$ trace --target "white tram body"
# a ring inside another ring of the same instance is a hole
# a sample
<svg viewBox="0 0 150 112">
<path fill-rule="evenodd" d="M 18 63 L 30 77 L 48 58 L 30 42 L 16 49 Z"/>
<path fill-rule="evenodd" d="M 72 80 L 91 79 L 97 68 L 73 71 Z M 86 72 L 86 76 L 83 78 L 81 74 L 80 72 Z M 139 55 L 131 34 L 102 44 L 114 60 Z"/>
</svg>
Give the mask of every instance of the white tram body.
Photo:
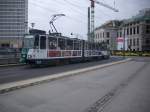
<svg viewBox="0 0 150 112">
<path fill-rule="evenodd" d="M 56 61 L 79 61 L 96 59 L 100 59 L 105 56 L 105 57 L 109 57 L 109 55 L 108 51 L 102 51 L 98 45 L 99 44 L 94 43 L 90 43 L 84 40 L 75 38 L 70 38 L 59 35 L 41 34 L 36 34 L 32 35 L 26 35 L 25 38 L 26 40 L 29 36 L 33 38 L 32 41 L 29 42 L 32 43 L 32 47 L 30 47 L 27 53 L 27 57 L 26 62 L 29 64 L 49 64 Z"/>
</svg>

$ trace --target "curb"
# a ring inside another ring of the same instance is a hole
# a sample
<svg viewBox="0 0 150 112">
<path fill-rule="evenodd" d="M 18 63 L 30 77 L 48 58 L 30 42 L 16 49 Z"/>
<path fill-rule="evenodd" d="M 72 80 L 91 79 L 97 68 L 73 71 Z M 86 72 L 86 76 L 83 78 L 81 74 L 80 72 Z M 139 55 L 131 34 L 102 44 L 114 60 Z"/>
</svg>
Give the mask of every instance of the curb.
<svg viewBox="0 0 150 112">
<path fill-rule="evenodd" d="M 77 70 L 67 72 L 55 74 L 48 76 L 40 77 L 26 80 L 15 82 L 4 84 L 0 85 L 0 94 L 1 94 L 15 90 L 23 88 L 30 86 L 37 85 L 43 83 L 52 81 L 63 78 L 72 76 L 81 74 L 82 73 L 91 71 L 102 68 L 108 67 L 114 65 L 123 63 L 127 62 L 131 60 L 131 58 L 130 58 L 120 61 L 115 62 L 101 65 L 90 67 Z"/>
<path fill-rule="evenodd" d="M 22 66 L 26 64 L 6 64 L 4 65 L 0 65 L 0 67 L 4 67 L 17 66 Z"/>
</svg>

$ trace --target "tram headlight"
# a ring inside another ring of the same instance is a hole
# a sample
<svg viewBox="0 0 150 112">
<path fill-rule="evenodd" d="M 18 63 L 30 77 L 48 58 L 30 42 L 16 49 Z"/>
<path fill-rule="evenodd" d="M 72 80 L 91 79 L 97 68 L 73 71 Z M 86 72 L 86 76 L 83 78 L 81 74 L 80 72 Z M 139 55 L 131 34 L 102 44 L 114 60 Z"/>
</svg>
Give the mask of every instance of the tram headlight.
<svg viewBox="0 0 150 112">
<path fill-rule="evenodd" d="M 28 55 L 28 59 L 31 59 L 32 57 L 32 55 Z"/>
<path fill-rule="evenodd" d="M 27 56 L 24 54 L 21 56 L 24 58 Z"/>
</svg>

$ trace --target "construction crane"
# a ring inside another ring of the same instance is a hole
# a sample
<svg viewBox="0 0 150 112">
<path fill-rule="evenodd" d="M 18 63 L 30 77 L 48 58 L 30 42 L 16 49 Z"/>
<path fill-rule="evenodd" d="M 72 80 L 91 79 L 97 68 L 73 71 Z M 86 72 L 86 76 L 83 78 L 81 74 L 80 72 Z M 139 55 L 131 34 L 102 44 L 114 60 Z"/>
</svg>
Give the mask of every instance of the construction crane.
<svg viewBox="0 0 150 112">
<path fill-rule="evenodd" d="M 95 9 L 95 3 L 99 5 L 103 6 L 114 11 L 115 12 L 119 12 L 119 10 L 115 8 L 113 8 L 113 7 L 106 4 L 97 0 L 90 0 L 91 4 L 91 7 L 92 8 L 88 8 L 88 40 L 92 42 L 94 42 L 94 32 L 95 26 L 94 27 L 95 17 L 94 15 L 95 13 L 94 7 Z M 91 9 L 91 11 L 90 13 L 90 9 Z"/>
<path fill-rule="evenodd" d="M 52 15 L 52 17 L 49 23 L 50 25 L 50 29 L 49 33 L 58 33 L 58 32 L 54 24 L 54 20 L 55 21 L 59 18 L 63 16 L 65 16 L 65 14 L 56 14 Z"/>
</svg>

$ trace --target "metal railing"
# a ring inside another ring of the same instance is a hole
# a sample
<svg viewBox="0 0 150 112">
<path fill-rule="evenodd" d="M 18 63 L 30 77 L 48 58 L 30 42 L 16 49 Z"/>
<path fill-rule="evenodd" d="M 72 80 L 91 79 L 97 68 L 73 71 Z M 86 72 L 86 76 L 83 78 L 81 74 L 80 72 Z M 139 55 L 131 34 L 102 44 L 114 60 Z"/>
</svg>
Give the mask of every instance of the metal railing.
<svg viewBox="0 0 150 112">
<path fill-rule="evenodd" d="M 21 54 L 20 49 L 5 48 L 4 48 L 0 48 L 0 65 L 5 64 L 14 64 L 19 63 L 20 56 Z"/>
</svg>

